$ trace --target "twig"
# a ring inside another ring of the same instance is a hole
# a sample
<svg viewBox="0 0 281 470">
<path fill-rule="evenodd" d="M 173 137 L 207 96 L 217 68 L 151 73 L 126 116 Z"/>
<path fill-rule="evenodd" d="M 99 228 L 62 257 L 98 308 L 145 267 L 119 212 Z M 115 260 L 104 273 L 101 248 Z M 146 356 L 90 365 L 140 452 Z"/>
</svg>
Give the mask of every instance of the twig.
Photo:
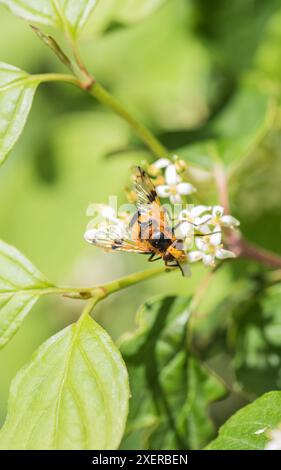
<svg viewBox="0 0 281 470">
<path fill-rule="evenodd" d="M 238 256 L 241 256 L 247 259 L 259 262 L 268 266 L 273 267 L 281 268 L 281 257 L 274 253 L 256 245 L 250 242 L 244 238 L 240 231 L 226 230 L 225 233 L 225 240 L 228 248 Z M 225 213 L 229 214 L 230 210 L 228 192 L 227 176 L 222 164 L 220 162 L 216 162 L 214 166 L 214 175 L 218 190 L 219 203 L 224 207 Z"/>
<path fill-rule="evenodd" d="M 220 161 L 216 161 L 214 165 L 214 172 L 213 170 L 215 180 L 217 185 L 219 201 L 224 210 L 225 213 L 228 214 L 230 213 L 230 206 L 229 202 L 228 189 L 227 176 L 224 168 L 222 163 Z"/>
<path fill-rule="evenodd" d="M 239 244 L 240 255 L 244 257 L 261 263 L 271 267 L 281 268 L 281 257 L 273 252 L 266 250 L 258 246 L 247 241 L 245 238 L 241 237 Z"/>
</svg>

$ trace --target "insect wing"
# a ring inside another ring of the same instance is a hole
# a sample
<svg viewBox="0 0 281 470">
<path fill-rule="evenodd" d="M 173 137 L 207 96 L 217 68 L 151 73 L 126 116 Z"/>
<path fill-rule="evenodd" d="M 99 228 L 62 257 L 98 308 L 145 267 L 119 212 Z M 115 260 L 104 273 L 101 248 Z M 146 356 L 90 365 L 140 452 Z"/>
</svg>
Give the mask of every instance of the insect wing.
<svg viewBox="0 0 281 470">
<path fill-rule="evenodd" d="M 130 239 L 129 233 L 123 229 L 122 230 L 114 225 L 108 225 L 110 226 L 94 229 L 87 231 L 85 237 L 88 242 L 97 246 L 103 248 L 107 251 L 116 251 L 114 250 L 122 251 L 140 253 L 149 253 L 149 251 L 146 247 L 135 241 Z"/>
<path fill-rule="evenodd" d="M 171 231 L 166 210 L 162 207 L 154 185 L 147 173 L 140 167 L 133 167 L 133 178 L 135 190 L 137 197 L 137 220 L 133 218 L 132 222 L 138 221 L 138 236 L 140 239 L 157 238 L 162 233 L 166 234 L 169 239 L 171 236 Z M 137 238 L 135 234 L 133 238 Z"/>
<path fill-rule="evenodd" d="M 138 167 L 133 167 L 133 178 L 134 186 L 137 197 L 137 206 L 142 207 L 146 205 L 150 205 L 154 203 L 161 207 L 160 200 L 158 196 L 155 188 L 150 178 L 146 172 L 142 168 L 137 166 Z"/>
</svg>

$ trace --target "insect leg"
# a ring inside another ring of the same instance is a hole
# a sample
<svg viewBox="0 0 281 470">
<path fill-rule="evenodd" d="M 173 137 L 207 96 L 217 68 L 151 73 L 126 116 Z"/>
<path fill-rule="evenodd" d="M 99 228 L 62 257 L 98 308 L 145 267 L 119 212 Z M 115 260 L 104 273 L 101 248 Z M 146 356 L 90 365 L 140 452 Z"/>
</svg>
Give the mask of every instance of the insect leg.
<svg viewBox="0 0 281 470">
<path fill-rule="evenodd" d="M 155 257 L 156 253 L 152 253 L 148 259 L 149 262 L 154 262 L 159 260 L 163 258 L 160 256 L 156 258 Z"/>
<path fill-rule="evenodd" d="M 182 267 L 178 261 L 178 259 L 177 261 L 176 259 L 171 262 L 174 264 L 169 264 L 169 262 L 165 262 L 165 265 L 168 267 L 178 267 L 180 270 L 183 276 L 184 276 L 184 272 L 182 268 Z"/>
<path fill-rule="evenodd" d="M 180 263 L 177 261 L 177 265 L 179 268 L 181 272 L 183 277 L 184 277 L 184 272 L 182 267 Z"/>
</svg>

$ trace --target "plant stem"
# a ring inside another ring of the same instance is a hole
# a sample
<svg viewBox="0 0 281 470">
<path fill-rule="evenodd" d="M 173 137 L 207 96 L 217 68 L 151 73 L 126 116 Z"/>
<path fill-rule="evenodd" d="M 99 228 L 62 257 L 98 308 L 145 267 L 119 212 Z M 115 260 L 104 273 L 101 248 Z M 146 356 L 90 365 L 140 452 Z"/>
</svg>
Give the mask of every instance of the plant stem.
<svg viewBox="0 0 281 470">
<path fill-rule="evenodd" d="M 86 315 L 87 316 L 91 314 L 91 312 L 100 299 L 98 296 L 94 296 L 96 297 L 91 298 L 86 304 L 85 308 L 83 309 L 82 313 L 79 318 L 77 323 L 78 329 L 79 327 L 83 321 Z"/>
<path fill-rule="evenodd" d="M 217 161 L 214 163 L 214 167 L 213 172 L 217 187 L 218 193 L 219 202 L 220 204 L 224 209 L 225 214 L 229 214 L 230 212 L 230 206 L 229 202 L 228 191 L 227 176 L 223 165 L 221 161 Z"/>
<path fill-rule="evenodd" d="M 241 256 L 248 259 L 259 262 L 271 267 L 281 268 L 281 257 L 274 253 L 264 249 L 246 240 L 239 231 L 232 231 L 226 230 L 225 233 L 226 243 L 229 249 L 234 252 L 237 256 Z M 226 214 L 230 214 L 230 209 L 228 193 L 228 185 L 227 176 L 224 168 L 222 162 L 221 163 L 217 157 L 214 164 L 214 177 L 216 182 L 218 193 L 219 202 L 223 207 Z"/>
<path fill-rule="evenodd" d="M 157 157 L 163 157 L 167 156 L 168 151 L 167 150 L 156 137 L 152 134 L 150 130 L 148 129 L 133 116 L 129 112 L 126 108 L 106 90 L 103 86 L 96 82 L 89 87 L 87 91 L 100 102 L 112 110 L 129 124 L 138 136 Z"/>
<path fill-rule="evenodd" d="M 86 90 L 90 88 L 95 82 L 95 80 L 93 76 L 89 73 L 83 61 L 77 44 L 76 41 L 71 38 L 69 38 L 70 43 L 71 47 L 76 63 L 77 68 L 79 72 L 77 73 L 74 69 L 74 73 L 79 80 L 80 75 L 82 76 L 81 87 Z"/>
<path fill-rule="evenodd" d="M 164 273 L 165 272 L 170 272 L 174 269 L 170 269 L 164 266 L 159 267 L 161 268 L 157 268 L 135 273 L 119 279 L 120 280 L 113 281 L 102 286 L 101 288 L 103 292 L 101 297 L 105 297 L 113 293 L 123 289 L 139 283 L 154 277 Z"/>
<path fill-rule="evenodd" d="M 0 296 L 15 295 L 19 295 L 26 294 L 36 296 L 42 296 L 54 294 L 60 294 L 66 297 L 69 297 L 73 299 L 78 299 L 82 300 L 95 299 L 95 303 L 111 294 L 159 275 L 164 273 L 173 271 L 176 268 L 169 268 L 162 266 L 159 268 L 151 269 L 135 273 L 100 286 L 85 288 L 77 288 L 59 287 L 53 286 L 41 288 L 25 288 L 25 289 L 10 291 L 12 290 L 1 291 Z"/>
<path fill-rule="evenodd" d="M 281 268 L 281 257 L 273 252 L 266 250 L 256 245 L 249 242 L 245 239 L 241 237 L 239 245 L 240 251 L 241 256 L 261 263 L 271 267 Z"/>
<path fill-rule="evenodd" d="M 44 33 L 38 28 L 32 25 L 31 27 L 42 41 L 54 52 L 61 62 L 73 72 L 73 76 L 56 74 L 34 75 L 31 79 L 36 79 L 42 81 L 66 81 L 74 84 L 84 90 L 88 91 L 90 95 L 94 97 L 100 102 L 112 110 L 129 124 L 138 136 L 157 157 L 164 157 L 168 154 L 167 150 L 157 138 L 140 122 L 116 99 L 100 84 L 96 82 L 95 78 L 90 74 L 83 61 L 76 41 L 70 33 L 68 25 L 62 13 L 61 8 L 57 0 L 53 0 L 53 5 L 60 19 L 74 57 L 76 63 L 73 63 L 64 52 L 54 38 Z"/>
<path fill-rule="evenodd" d="M 81 88 L 81 85 L 78 79 L 73 75 L 67 74 L 51 73 L 47 73 L 45 74 L 40 74 L 32 75 L 27 79 L 30 81 L 51 82 L 66 82 L 74 85 L 80 88 Z"/>
<path fill-rule="evenodd" d="M 168 151 L 154 135 L 148 129 L 129 113 L 125 107 L 117 100 L 101 85 L 92 79 L 85 82 L 72 75 L 51 73 L 47 74 L 32 75 L 28 80 L 33 81 L 49 82 L 56 81 L 68 82 L 86 91 L 100 102 L 112 110 L 118 115 L 128 122 L 134 131 L 154 154 L 159 157 L 167 156 Z M 240 232 L 231 233 L 226 231 L 226 243 L 230 249 L 238 255 L 267 265 L 273 267 L 281 268 L 281 257 L 273 253 L 251 243 L 244 239 Z M 225 213 L 230 213 L 229 203 L 227 177 L 222 163 L 217 155 L 213 151 L 214 162 L 214 177 L 217 184 L 219 199 L 220 204 L 224 207 Z M 166 269 L 155 270 L 157 274 L 153 274 L 154 270 L 149 271 L 152 275 L 145 275 L 142 279 L 142 273 L 137 273 L 126 278 L 116 281 L 107 285 L 108 292 L 105 296 L 112 292 L 116 291 L 135 283 L 163 272 Z M 72 290 L 63 292 L 67 296 L 75 298 L 90 298 L 89 289 L 76 290 Z M 38 295 L 43 295 L 51 293 L 63 293 L 58 291 L 54 292 L 49 289 L 46 292 L 38 293 Z M 139 276 L 141 280 L 137 280 Z"/>
</svg>

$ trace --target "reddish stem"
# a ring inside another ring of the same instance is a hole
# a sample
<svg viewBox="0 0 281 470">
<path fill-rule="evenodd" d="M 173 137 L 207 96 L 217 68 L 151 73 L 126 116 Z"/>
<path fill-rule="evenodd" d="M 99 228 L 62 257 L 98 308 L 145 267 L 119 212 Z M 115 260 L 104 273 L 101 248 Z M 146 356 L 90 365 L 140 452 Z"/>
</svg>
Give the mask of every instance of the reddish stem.
<svg viewBox="0 0 281 470">
<path fill-rule="evenodd" d="M 248 259 L 256 261 L 271 267 L 281 268 L 281 257 L 273 252 L 269 251 L 247 241 L 239 231 L 234 231 L 226 230 L 226 243 L 229 249 L 234 252 L 237 256 L 241 256 Z M 227 177 L 223 165 L 217 162 L 214 166 L 214 177 L 217 185 L 220 204 L 223 206 L 226 214 L 230 214 L 230 209 L 228 193 Z"/>
<path fill-rule="evenodd" d="M 281 268 L 281 257 L 273 252 L 266 250 L 256 245 L 249 242 L 243 238 L 241 238 L 240 243 L 241 256 L 250 259 L 260 262 L 271 267 Z"/>
<path fill-rule="evenodd" d="M 225 213 L 228 214 L 230 213 L 230 207 L 228 193 L 227 177 L 223 166 L 220 162 L 219 162 L 214 165 L 214 176 L 216 183 L 218 191 L 219 201 L 224 210 Z"/>
<path fill-rule="evenodd" d="M 238 231 L 233 231 L 227 230 L 225 233 L 225 238 L 227 247 L 237 255 L 254 261 L 259 262 L 268 266 L 276 268 L 281 268 L 281 257 L 274 253 L 250 242 L 244 238 L 242 234 Z"/>
</svg>

